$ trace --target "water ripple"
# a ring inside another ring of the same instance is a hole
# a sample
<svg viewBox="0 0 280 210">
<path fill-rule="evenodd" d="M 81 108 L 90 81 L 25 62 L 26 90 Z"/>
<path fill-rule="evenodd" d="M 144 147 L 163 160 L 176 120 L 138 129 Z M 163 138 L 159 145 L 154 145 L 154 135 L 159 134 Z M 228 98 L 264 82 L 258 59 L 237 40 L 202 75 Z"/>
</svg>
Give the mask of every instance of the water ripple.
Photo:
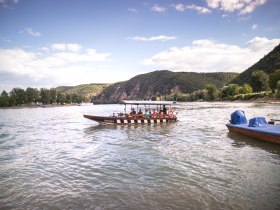
<svg viewBox="0 0 280 210">
<path fill-rule="evenodd" d="M 119 109 L 120 105 L 88 106 L 39 109 L 0 110 L 0 209 L 136 209 L 279 209 L 280 184 L 279 180 L 280 170 L 280 148 L 276 145 L 229 133 L 224 125 L 228 120 L 230 113 L 238 108 L 244 109 L 248 116 L 262 115 L 280 117 L 279 106 L 256 106 L 250 103 L 186 103 L 176 105 L 179 118 L 178 122 L 171 124 L 151 125 L 115 126 L 100 126 L 95 123 L 82 118 L 82 114 L 88 113 L 97 114 L 104 114 L 115 112 Z"/>
</svg>

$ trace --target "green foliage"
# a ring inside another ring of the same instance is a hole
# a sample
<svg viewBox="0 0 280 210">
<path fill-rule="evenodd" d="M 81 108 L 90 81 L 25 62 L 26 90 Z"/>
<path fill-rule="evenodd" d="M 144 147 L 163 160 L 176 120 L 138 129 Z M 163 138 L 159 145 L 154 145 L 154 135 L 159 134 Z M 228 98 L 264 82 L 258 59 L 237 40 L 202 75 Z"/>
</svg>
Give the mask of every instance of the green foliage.
<svg viewBox="0 0 280 210">
<path fill-rule="evenodd" d="M 272 91 L 274 91 L 276 88 L 278 81 L 280 81 L 280 69 L 279 69 L 274 72 L 275 73 L 270 74 L 269 79 L 269 85 Z"/>
<path fill-rule="evenodd" d="M 276 96 L 278 98 L 280 98 L 280 81 L 277 82 L 276 91 L 277 89 Z"/>
<path fill-rule="evenodd" d="M 27 104 L 35 103 L 38 102 L 39 98 L 39 93 L 38 89 L 34 88 L 32 88 L 28 87 L 25 92 L 26 92 L 27 102 Z"/>
<path fill-rule="evenodd" d="M 227 99 L 232 101 L 237 100 L 249 100 L 261 98 L 268 97 L 272 98 L 273 96 L 272 92 L 270 91 L 263 91 L 265 92 L 251 93 L 244 94 L 240 94 L 233 96 L 231 96 Z"/>
<path fill-rule="evenodd" d="M 269 77 L 265 72 L 260 70 L 257 70 L 253 72 L 250 79 L 250 83 L 255 93 L 256 92 L 265 91 L 269 90 Z"/>
<path fill-rule="evenodd" d="M 211 101 L 216 100 L 218 99 L 220 92 L 215 85 L 211 84 L 210 84 L 206 86 L 206 99 Z"/>
<path fill-rule="evenodd" d="M 57 90 L 54 88 L 52 88 L 49 90 L 50 104 L 56 103 L 57 101 Z"/>
<path fill-rule="evenodd" d="M 270 53 L 266 55 L 255 64 L 250 67 L 234 78 L 230 83 L 241 85 L 245 83 L 249 83 L 250 82 L 250 78 L 253 72 L 257 70 L 262 70 L 266 72 L 264 73 L 270 74 L 274 72 L 275 70 L 280 69 L 280 44 L 274 48 Z"/>
<path fill-rule="evenodd" d="M 41 103 L 45 105 L 50 104 L 51 99 L 50 90 L 45 88 L 41 88 L 40 91 L 40 99 Z"/>
<path fill-rule="evenodd" d="M 0 98 L 0 106 L 3 107 L 8 107 L 10 105 L 10 101 L 8 93 L 4 90 L 5 91 L 2 91 Z"/>
<path fill-rule="evenodd" d="M 82 103 L 83 101 L 83 97 L 75 93 L 69 94 L 62 93 L 53 88 L 50 89 L 42 88 L 38 91 L 38 89 L 29 87 L 25 90 L 24 90 L 20 88 L 13 88 L 9 95 L 5 90 L 1 93 L 0 98 L 0 107 L 19 106 L 25 104 L 23 105 L 28 105 L 40 103 L 44 105 L 53 104 L 75 103 Z"/>
<path fill-rule="evenodd" d="M 236 84 L 230 84 L 226 86 L 224 86 L 221 90 L 221 95 L 222 99 L 226 99 L 231 96 L 237 95 L 239 92 L 240 88 L 241 87 Z"/>
<path fill-rule="evenodd" d="M 56 88 L 57 91 L 63 93 L 67 95 L 72 94 L 70 95 L 76 94 L 79 98 L 79 100 L 86 102 L 90 102 L 92 98 L 93 97 L 101 93 L 103 89 L 109 86 L 111 84 L 104 84 L 100 83 L 102 84 L 86 84 L 75 86 L 61 86 Z M 78 97 L 73 97 L 76 98 Z"/>
<path fill-rule="evenodd" d="M 18 88 L 13 88 L 11 92 L 10 93 L 11 100 L 10 101 L 11 105 L 21 105 L 26 103 L 27 101 L 26 93 L 25 93 L 24 89 Z"/>
<path fill-rule="evenodd" d="M 243 84 L 242 87 L 239 87 L 239 93 L 242 94 L 246 94 L 253 93 L 253 88 L 248 84 Z"/>
</svg>

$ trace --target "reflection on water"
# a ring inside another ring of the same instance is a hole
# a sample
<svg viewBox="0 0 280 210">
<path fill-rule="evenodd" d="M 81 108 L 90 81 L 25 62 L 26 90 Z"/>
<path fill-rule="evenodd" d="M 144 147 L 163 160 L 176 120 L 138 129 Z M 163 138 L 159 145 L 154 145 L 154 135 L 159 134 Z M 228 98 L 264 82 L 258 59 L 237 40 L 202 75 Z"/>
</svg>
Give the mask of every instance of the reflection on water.
<svg viewBox="0 0 280 210">
<path fill-rule="evenodd" d="M 99 125 L 82 117 L 82 114 L 106 115 L 121 109 L 121 105 L 108 105 L 69 107 L 63 107 L 40 109 L 0 110 L 0 208 L 7 209 L 280 209 L 280 161 L 280 146 L 236 134 L 229 133 L 225 125 L 228 121 L 231 113 L 236 109 L 243 109 L 248 118 L 260 115 L 276 118 L 280 118 L 280 106 L 266 105 L 257 106 L 250 103 L 186 103 L 176 105 L 179 121 L 171 124 L 110 126 Z"/>
<path fill-rule="evenodd" d="M 234 141 L 232 144 L 233 146 L 238 147 L 244 147 L 248 146 L 260 148 L 272 153 L 280 154 L 280 146 L 275 145 L 275 144 L 263 141 L 252 137 L 244 136 L 243 135 L 230 132 L 228 134 L 228 138 L 233 139 Z"/>
</svg>

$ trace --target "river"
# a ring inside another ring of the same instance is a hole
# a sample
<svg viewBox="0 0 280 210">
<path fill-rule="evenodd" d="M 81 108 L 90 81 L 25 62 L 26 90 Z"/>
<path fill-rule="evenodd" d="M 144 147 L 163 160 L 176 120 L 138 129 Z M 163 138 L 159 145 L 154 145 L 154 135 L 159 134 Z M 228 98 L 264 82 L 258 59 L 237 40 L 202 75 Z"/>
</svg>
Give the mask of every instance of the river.
<svg viewBox="0 0 280 210">
<path fill-rule="evenodd" d="M 83 114 L 109 115 L 114 112 L 119 112 L 123 110 L 122 105 L 93 105 L 89 104 L 80 106 L 41 108 L 0 109 L 0 209 L 94 209 L 98 210 L 109 209 L 242 209 L 280 209 L 280 145 L 264 142 L 235 134 L 229 133 L 225 125 L 228 121 L 231 113 L 237 109 L 244 110 L 248 119 L 257 116 L 280 119 L 280 106 L 265 104 L 243 103 L 214 103 L 199 102 L 195 103 L 181 103 L 176 106 L 176 110 L 179 121 L 175 123 L 155 125 L 105 126 L 83 118 Z"/>
</svg>

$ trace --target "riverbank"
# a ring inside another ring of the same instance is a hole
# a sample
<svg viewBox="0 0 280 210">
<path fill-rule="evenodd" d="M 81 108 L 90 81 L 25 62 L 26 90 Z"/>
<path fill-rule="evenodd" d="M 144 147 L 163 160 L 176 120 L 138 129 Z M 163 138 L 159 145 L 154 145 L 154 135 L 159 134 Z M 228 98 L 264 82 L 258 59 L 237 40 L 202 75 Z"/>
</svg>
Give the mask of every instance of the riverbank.
<svg viewBox="0 0 280 210">
<path fill-rule="evenodd" d="M 77 106 L 81 106 L 82 104 L 73 103 L 71 104 L 55 104 L 41 105 L 33 104 L 35 105 L 30 104 L 26 105 L 14 106 L 3 107 L 0 107 L 0 109 L 16 109 L 31 108 L 46 108 L 61 107 Z"/>
<path fill-rule="evenodd" d="M 246 100 L 239 100 L 241 99 L 230 101 L 231 100 L 225 101 L 203 101 L 205 100 L 189 102 L 182 101 L 178 101 L 178 103 L 190 103 L 201 102 L 205 102 L 214 103 L 219 102 L 238 103 L 254 103 L 267 104 L 271 104 L 280 105 L 280 99 L 279 99 L 267 97 L 263 98 L 259 98 Z M 16 106 L 4 107 L 0 107 L 0 109 L 14 109 L 33 108 L 46 108 L 61 107 L 78 106 L 82 106 L 86 104 L 92 104 L 90 103 L 71 103 L 67 104 L 50 104 L 46 105 L 38 104 L 32 104 Z M 101 103 L 100 105 L 102 105 Z"/>
</svg>

